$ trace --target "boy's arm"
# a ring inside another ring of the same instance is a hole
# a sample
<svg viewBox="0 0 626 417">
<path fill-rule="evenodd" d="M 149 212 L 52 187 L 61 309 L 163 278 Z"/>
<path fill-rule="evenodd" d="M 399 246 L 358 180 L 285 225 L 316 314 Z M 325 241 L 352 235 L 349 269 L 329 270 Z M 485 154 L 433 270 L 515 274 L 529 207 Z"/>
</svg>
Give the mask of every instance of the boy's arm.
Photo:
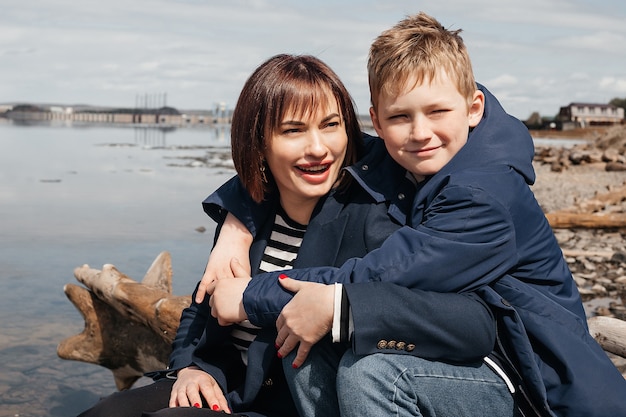
<svg viewBox="0 0 626 417">
<path fill-rule="evenodd" d="M 514 227 L 508 210 L 483 190 L 465 186 L 446 188 L 424 213 L 421 223 L 414 229 L 405 226 L 392 234 L 381 247 L 358 259 L 351 259 L 338 268 L 328 267 L 296 269 L 285 272 L 289 277 L 301 280 L 325 283 L 353 283 L 373 281 L 391 282 L 405 287 L 440 292 L 454 292 L 471 291 L 505 275 L 517 261 Z M 279 273 L 269 273 L 252 280 L 244 294 L 244 307 L 248 317 L 253 324 L 260 326 L 272 325 L 283 307 L 291 298 L 291 294 L 280 287 L 277 281 Z"/>
</svg>

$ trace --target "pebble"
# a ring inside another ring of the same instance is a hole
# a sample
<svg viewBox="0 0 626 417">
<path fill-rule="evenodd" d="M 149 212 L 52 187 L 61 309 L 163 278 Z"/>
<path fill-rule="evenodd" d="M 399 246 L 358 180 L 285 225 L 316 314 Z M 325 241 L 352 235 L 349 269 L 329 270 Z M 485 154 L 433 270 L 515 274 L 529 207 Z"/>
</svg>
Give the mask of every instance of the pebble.
<svg viewBox="0 0 626 417">
<path fill-rule="evenodd" d="M 618 317 L 623 316 L 624 302 L 622 298 L 626 299 L 626 229 L 584 229 L 555 229 L 554 233 L 562 249 L 580 253 L 589 252 L 590 256 L 568 256 L 566 260 L 580 291 L 584 302 L 601 299 L 603 301 L 584 305 L 588 316 L 603 315 Z M 538 180 L 532 187 L 534 194 L 544 212 L 566 209 L 593 197 L 598 193 L 605 193 L 609 190 L 622 186 L 626 181 L 626 172 L 606 171 L 600 163 L 573 165 L 560 172 L 552 170 L 550 165 L 540 160 L 535 160 L 534 165 Z M 609 212 L 626 212 L 626 202 L 622 202 L 621 205 L 610 207 Z M 609 254 L 609 257 L 597 256 L 598 252 Z"/>
</svg>

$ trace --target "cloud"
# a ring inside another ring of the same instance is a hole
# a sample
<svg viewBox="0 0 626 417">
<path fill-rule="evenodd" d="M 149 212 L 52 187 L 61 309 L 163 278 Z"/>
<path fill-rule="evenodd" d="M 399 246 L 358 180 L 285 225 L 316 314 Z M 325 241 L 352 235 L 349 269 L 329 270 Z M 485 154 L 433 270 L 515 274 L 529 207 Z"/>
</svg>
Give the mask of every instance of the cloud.
<svg viewBox="0 0 626 417">
<path fill-rule="evenodd" d="M 585 34 L 585 35 L 572 36 L 555 39 L 551 45 L 561 48 L 576 49 L 574 50 L 587 49 L 592 51 L 595 53 L 601 52 L 612 53 L 619 53 L 624 51 L 623 45 L 626 45 L 626 36 L 622 34 L 618 33 L 603 31 Z"/>
<path fill-rule="evenodd" d="M 604 77 L 598 83 L 599 88 L 604 91 L 616 94 L 626 94 L 626 78 Z"/>
<path fill-rule="evenodd" d="M 471 54 L 477 79 L 493 89 L 510 112 L 519 117 L 536 110 L 552 114 L 573 96 L 597 97 L 610 91 L 621 94 L 622 83 L 618 81 L 626 64 L 626 4 L 612 0 L 604 0 L 590 5 L 574 0 L 530 0 L 520 1 L 476 0 L 471 3 L 458 0 L 420 5 L 411 0 L 351 0 L 341 1 L 231 0 L 227 2 L 209 2 L 205 0 L 82 0 L 4 0 L 0 21 L 0 78 L 0 102 L 12 101 L 75 102 L 132 107 L 138 94 L 168 93 L 168 104 L 181 108 L 211 108 L 218 101 L 233 106 L 244 81 L 256 66 L 271 55 L 284 52 L 313 54 L 327 62 L 340 76 L 352 94 L 361 113 L 368 111 L 369 96 L 365 66 L 370 43 L 379 33 L 407 15 L 422 10 L 435 16 L 447 27 L 460 28 Z M 575 73 L 586 74 L 588 82 L 584 83 L 573 77 Z"/>
<path fill-rule="evenodd" d="M 517 77 L 508 74 L 504 74 L 488 81 L 489 86 L 493 88 L 497 88 L 504 87 L 514 86 L 518 85 L 519 81 Z"/>
</svg>

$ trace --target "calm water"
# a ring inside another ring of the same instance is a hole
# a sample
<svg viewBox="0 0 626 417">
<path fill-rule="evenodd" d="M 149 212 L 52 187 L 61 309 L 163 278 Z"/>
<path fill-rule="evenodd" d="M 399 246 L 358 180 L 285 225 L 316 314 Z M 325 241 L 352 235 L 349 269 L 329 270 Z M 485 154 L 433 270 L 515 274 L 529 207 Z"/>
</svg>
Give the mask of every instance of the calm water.
<svg viewBox="0 0 626 417">
<path fill-rule="evenodd" d="M 115 389 L 112 374 L 106 369 L 95 365 L 58 359 L 55 346 L 62 340 L 83 330 L 83 319 L 63 293 L 63 284 L 76 283 L 72 269 L 86 263 L 99 270 L 104 263 L 112 263 L 132 278 L 140 281 L 157 254 L 166 249 L 172 256 L 174 294 L 189 294 L 204 268 L 215 225 L 202 211 L 200 202 L 212 191 L 234 173 L 233 169 L 213 167 L 181 167 L 190 161 L 186 157 L 203 156 L 209 152 L 227 153 L 229 141 L 227 129 L 179 129 L 171 132 L 104 127 L 77 128 L 42 126 L 0 125 L 0 416 L 73 416 Z M 194 230 L 201 225 L 207 229 L 204 234 Z"/>
</svg>

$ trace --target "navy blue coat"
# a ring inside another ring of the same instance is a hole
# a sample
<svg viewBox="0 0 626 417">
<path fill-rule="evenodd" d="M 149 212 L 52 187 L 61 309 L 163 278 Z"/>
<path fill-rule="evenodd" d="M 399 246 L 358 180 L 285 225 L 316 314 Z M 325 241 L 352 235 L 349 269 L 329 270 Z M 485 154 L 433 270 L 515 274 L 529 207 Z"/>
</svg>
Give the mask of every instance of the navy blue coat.
<svg viewBox="0 0 626 417">
<path fill-rule="evenodd" d="M 407 288 L 445 292 L 477 291 L 491 307 L 498 318 L 500 334 L 539 407 L 559 416 L 626 416 L 626 382 L 588 331 L 585 314 L 578 291 L 552 231 L 530 188 L 535 179 L 532 164 L 534 149 L 532 139 L 524 125 L 504 111 L 494 96 L 480 86 L 486 97 L 484 118 L 470 134 L 467 143 L 443 169 L 420 184 L 406 223 L 379 248 L 361 259 L 351 259 L 339 268 L 314 268 L 288 272 L 292 278 L 328 283 L 343 282 L 348 293 L 356 294 L 361 282 L 390 282 Z M 394 199 L 394 185 L 402 179 L 403 172 L 386 153 L 382 144 L 371 151 L 366 160 L 349 169 L 359 183 L 377 200 Z M 276 274 L 269 273 L 252 280 L 244 296 L 244 306 L 250 320 L 258 326 L 275 321 L 276 313 L 289 299 L 289 294 L 277 292 Z M 350 298 L 356 329 L 360 326 L 370 327 L 370 345 L 377 336 L 366 302 L 355 302 Z M 367 351 L 367 346 L 360 348 L 356 338 L 355 351 Z M 412 315 L 412 311 L 406 309 L 403 314 Z M 386 303 L 393 305 L 395 301 L 389 298 Z"/>
<path fill-rule="evenodd" d="M 276 334 L 274 321 L 266 326 L 248 348 L 248 368 L 242 369 L 239 353 L 231 344 L 229 339 L 230 327 L 223 327 L 211 316 L 207 300 L 201 304 L 193 303 L 183 313 L 171 356 L 169 370 L 176 370 L 194 364 L 211 374 L 221 386 L 233 411 L 246 412 L 251 416 L 260 414 L 248 412 L 275 362 L 276 352 L 274 345 Z M 402 221 L 390 221 L 390 213 L 403 213 L 409 208 L 410 199 L 399 198 L 389 206 L 386 200 L 376 201 L 357 184 L 343 193 L 334 193 L 320 201 L 313 214 L 294 265 L 297 268 L 321 265 L 341 265 L 349 259 L 362 256 L 380 246 L 387 237 L 400 227 Z M 495 337 L 495 322 L 490 311 L 482 300 L 474 294 L 454 295 L 454 304 L 459 307 L 450 311 L 438 309 L 432 313 L 429 326 L 423 325 L 422 345 L 430 346 L 425 351 L 431 352 L 434 358 L 447 354 L 454 360 L 464 361 L 480 359 L 490 351 Z M 277 199 L 269 199 L 257 213 L 261 213 L 256 220 L 261 227 L 257 230 L 250 252 L 250 260 L 253 271 L 257 270 L 273 225 Z M 236 199 L 227 204 L 222 200 L 221 195 L 232 197 L 243 188 L 236 176 L 203 202 L 204 210 L 221 225 L 227 212 L 220 208 L 231 204 L 241 205 L 241 199 Z M 442 303 L 434 300 L 439 296 L 422 291 L 416 291 L 425 312 Z M 289 394 L 285 389 L 283 400 L 276 402 L 281 415 L 296 414 L 290 406 Z M 396 186 L 397 194 L 414 192 L 405 184 Z M 454 323 L 446 333 L 441 330 L 442 323 Z M 474 322 L 473 331 L 467 331 L 464 321 Z M 436 348 L 437 344 L 445 344 L 446 348 Z M 443 293 L 440 297 L 450 297 Z"/>
</svg>

